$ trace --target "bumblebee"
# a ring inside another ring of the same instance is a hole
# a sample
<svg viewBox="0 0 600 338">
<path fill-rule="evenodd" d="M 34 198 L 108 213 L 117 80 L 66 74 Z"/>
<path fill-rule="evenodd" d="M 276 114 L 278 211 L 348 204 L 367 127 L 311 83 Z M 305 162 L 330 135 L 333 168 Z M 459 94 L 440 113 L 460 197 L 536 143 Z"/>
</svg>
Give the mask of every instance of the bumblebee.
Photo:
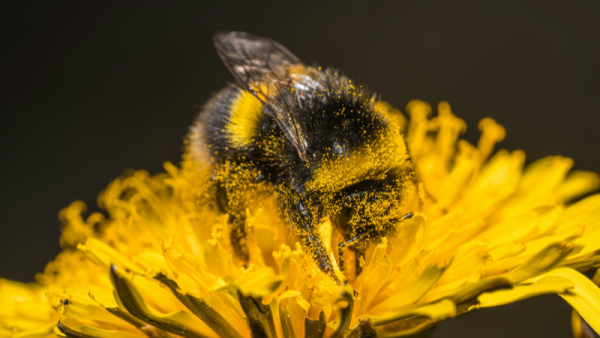
<svg viewBox="0 0 600 338">
<path fill-rule="evenodd" d="M 347 247 L 361 254 L 371 245 L 393 232 L 396 225 L 413 214 L 402 212 L 402 202 L 407 187 L 415 184 L 415 177 L 405 143 L 398 126 L 389 115 L 389 110 L 368 90 L 333 69 L 308 66 L 276 41 L 241 32 L 215 34 L 214 43 L 217 53 L 237 81 L 215 94 L 204 107 L 190 131 L 190 154 L 200 163 L 208 161 L 214 167 L 218 208 L 229 215 L 230 239 L 237 257 L 247 263 L 249 256 L 245 240 L 245 211 L 261 193 L 274 194 L 280 217 L 289 227 L 292 234 L 301 237 L 305 247 L 321 270 L 340 283 L 331 260 L 319 235 L 319 226 L 328 217 L 335 229 L 342 233 L 345 241 L 339 244 L 339 266 L 342 273 L 344 265 L 342 248 Z"/>
</svg>

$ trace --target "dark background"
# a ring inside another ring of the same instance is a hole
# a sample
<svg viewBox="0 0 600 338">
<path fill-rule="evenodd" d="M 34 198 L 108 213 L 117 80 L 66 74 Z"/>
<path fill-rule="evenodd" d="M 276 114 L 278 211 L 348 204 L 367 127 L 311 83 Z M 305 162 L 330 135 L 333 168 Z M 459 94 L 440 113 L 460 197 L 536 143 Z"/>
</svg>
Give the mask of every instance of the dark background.
<svg viewBox="0 0 600 338">
<path fill-rule="evenodd" d="M 161 171 L 163 161 L 179 162 L 183 138 L 199 107 L 211 94 L 232 79 L 213 50 L 211 36 L 216 30 L 242 30 L 276 39 L 305 61 L 337 67 L 352 77 L 370 85 L 385 99 L 402 110 L 411 99 L 418 98 L 436 105 L 441 100 L 449 100 L 456 115 L 466 120 L 469 128 L 465 138 L 476 142 L 478 120 L 490 115 L 507 128 L 507 138 L 500 147 L 526 150 L 529 162 L 547 155 L 561 154 L 574 158 L 576 168 L 600 172 L 598 153 L 600 117 L 600 1 L 468 1 L 400 1 L 392 3 L 352 2 L 327 3 L 302 1 L 280 3 L 247 2 L 155 2 L 145 1 L 109 2 L 3 1 L 0 5 L 3 38 L 1 42 L 0 203 L 0 276 L 28 282 L 59 252 L 57 211 L 79 198 L 96 211 L 96 195 L 127 168 Z M 443 323 L 433 337 L 570 337 L 570 306 L 557 296 L 546 296 L 503 307 L 479 311 Z"/>
</svg>

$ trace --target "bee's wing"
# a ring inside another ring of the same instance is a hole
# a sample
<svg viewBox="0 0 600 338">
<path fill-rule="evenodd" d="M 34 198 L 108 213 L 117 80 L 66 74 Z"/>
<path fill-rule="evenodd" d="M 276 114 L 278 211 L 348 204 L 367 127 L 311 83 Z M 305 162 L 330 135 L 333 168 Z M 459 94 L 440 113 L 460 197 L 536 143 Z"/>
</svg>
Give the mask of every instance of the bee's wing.
<svg viewBox="0 0 600 338">
<path fill-rule="evenodd" d="M 290 69 L 295 66 L 303 66 L 302 62 L 283 46 L 272 40 L 241 32 L 218 33 L 214 37 L 215 47 L 220 57 L 239 83 L 252 93 L 268 107 L 271 115 L 296 149 L 301 159 L 307 161 L 307 135 L 298 115 L 303 100 L 312 97 L 317 84 L 311 77 L 294 76 L 290 77 Z M 312 90 L 310 96 L 305 89 Z"/>
</svg>

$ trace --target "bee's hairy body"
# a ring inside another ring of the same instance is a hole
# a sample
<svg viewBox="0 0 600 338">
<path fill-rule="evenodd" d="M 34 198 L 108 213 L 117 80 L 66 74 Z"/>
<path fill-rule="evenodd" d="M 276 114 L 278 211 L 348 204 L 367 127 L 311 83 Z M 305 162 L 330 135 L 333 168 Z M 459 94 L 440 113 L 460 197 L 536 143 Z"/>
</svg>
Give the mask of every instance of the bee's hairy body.
<svg viewBox="0 0 600 338">
<path fill-rule="evenodd" d="M 414 179 L 405 144 L 396 125 L 391 122 L 370 93 L 334 70 L 308 67 L 276 42 L 242 33 L 233 32 L 215 36 L 215 44 L 220 55 L 242 86 L 231 85 L 218 92 L 205 106 L 191 130 L 191 153 L 197 161 L 210 162 L 215 167 L 218 205 L 223 212 L 229 213 L 232 226 L 230 239 L 237 255 L 241 260 L 248 260 L 243 222 L 248 201 L 233 197 L 232 181 L 240 179 L 239 171 L 251 172 L 249 185 L 266 187 L 274 192 L 280 214 L 294 235 L 302 237 L 305 245 L 320 269 L 339 282 L 329 257 L 318 234 L 318 226 L 326 216 L 343 235 L 346 241 L 340 248 L 346 245 L 361 251 L 393 231 L 395 224 L 407 217 L 399 213 L 403 192 Z"/>
</svg>

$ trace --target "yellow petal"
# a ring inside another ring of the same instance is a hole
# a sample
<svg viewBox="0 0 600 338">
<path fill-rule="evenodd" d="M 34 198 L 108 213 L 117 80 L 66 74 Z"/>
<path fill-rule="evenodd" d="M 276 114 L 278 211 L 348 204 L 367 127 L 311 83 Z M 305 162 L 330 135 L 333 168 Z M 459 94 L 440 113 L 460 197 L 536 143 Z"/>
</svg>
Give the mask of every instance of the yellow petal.
<svg viewBox="0 0 600 338">
<path fill-rule="evenodd" d="M 63 293 L 48 292 L 47 296 L 51 304 L 60 314 L 87 324 L 92 324 L 95 322 L 99 322 L 119 327 L 126 328 L 131 326 L 119 318 L 114 316 L 108 312 L 89 296 L 89 291 L 80 289 L 70 288 L 65 288 Z"/>
<path fill-rule="evenodd" d="M 310 316 L 305 317 L 305 337 L 316 338 L 320 338 L 324 337 L 326 325 L 326 320 L 325 315 L 323 311 L 321 311 L 317 319 L 312 320 Z"/>
<path fill-rule="evenodd" d="M 410 286 L 422 274 L 425 269 L 431 262 L 435 251 L 426 249 L 420 252 L 405 266 L 401 270 L 399 275 L 389 284 L 388 288 L 394 290 L 400 290 Z"/>
<path fill-rule="evenodd" d="M 237 307 L 231 306 L 232 302 L 229 301 L 230 295 L 224 292 L 209 292 L 207 297 L 197 297 L 191 294 L 185 294 L 180 291 L 177 284 L 163 275 L 158 275 L 154 277 L 168 287 L 171 291 L 188 309 L 205 323 L 220 336 L 225 337 L 237 338 L 250 336 L 246 326 L 242 319 L 241 315 L 243 311 L 237 302 Z M 239 331 L 234 328 L 239 328 Z"/>
<path fill-rule="evenodd" d="M 446 163 L 453 157 L 455 149 L 454 145 L 456 144 L 458 137 L 466 131 L 466 123 L 461 119 L 457 117 L 453 114 L 449 103 L 445 101 L 441 101 L 438 105 L 438 116 L 434 117 L 430 122 L 432 126 L 438 127 L 438 132 L 436 138 L 436 150 L 443 162 Z"/>
<path fill-rule="evenodd" d="M 480 308 L 481 307 L 490 307 L 503 305 L 515 302 L 524 299 L 544 294 L 554 293 L 563 294 L 574 288 L 574 283 L 568 279 L 554 276 L 549 276 L 540 279 L 534 283 L 529 285 L 519 285 L 510 290 L 500 290 L 481 294 L 478 298 Z"/>
<path fill-rule="evenodd" d="M 56 326 L 56 322 L 52 320 L 52 322 L 30 329 L 16 333 L 14 332 L 15 326 L 9 325 L 4 326 L 12 328 L 5 333 L 1 328 L 0 330 L 0 337 L 23 338 L 55 338 L 54 329 Z M 0 321 L 3 324 L 7 324 L 2 321 Z"/>
<path fill-rule="evenodd" d="M 506 135 L 506 131 L 502 126 L 498 124 L 491 118 L 484 118 L 478 125 L 479 129 L 482 134 L 478 142 L 477 147 L 479 149 L 480 155 L 479 161 L 484 162 L 489 156 L 492 152 L 495 144 L 503 140 Z"/>
<path fill-rule="evenodd" d="M 179 311 L 167 314 L 159 314 L 147 307 L 139 293 L 130 281 L 118 272 L 116 266 L 111 267 L 111 278 L 115 287 L 117 300 L 121 304 L 127 309 L 127 311 L 136 317 L 152 325 L 165 331 L 177 334 L 187 338 L 208 337 L 216 337 L 215 333 L 203 322 L 196 317 L 184 311 Z"/>
<path fill-rule="evenodd" d="M 226 276 L 230 274 L 232 269 L 232 260 L 231 253 L 227 252 L 219 241 L 215 240 L 210 240 L 205 247 L 205 253 L 204 253 L 206 265 L 209 272 L 219 276 Z"/>
<path fill-rule="evenodd" d="M 108 268 L 113 264 L 119 265 L 122 269 L 126 269 L 133 272 L 141 274 L 143 273 L 142 269 L 136 264 L 121 253 L 102 242 L 92 238 L 88 238 L 85 245 L 80 244 L 76 247 L 87 255 L 87 257 L 99 266 Z"/>
<path fill-rule="evenodd" d="M 79 325 L 75 327 L 68 326 L 63 323 L 59 321 L 57 326 L 58 330 L 64 334 L 68 337 L 83 337 L 106 338 L 118 337 L 129 338 L 136 338 L 147 337 L 142 334 L 138 334 L 130 332 L 114 330 L 107 330 L 94 327 L 87 325 Z"/>
<path fill-rule="evenodd" d="M 521 242 L 516 242 L 512 243 L 507 243 L 488 252 L 493 260 L 491 261 L 497 261 L 499 260 L 516 256 L 522 253 L 526 250 L 526 246 Z"/>
<path fill-rule="evenodd" d="M 165 260 L 164 255 L 159 251 L 149 250 L 145 250 L 141 252 L 143 253 L 133 256 L 132 255 L 132 259 L 137 265 L 149 267 L 156 273 L 167 273 L 169 268 Z"/>
<path fill-rule="evenodd" d="M 582 237 L 577 241 L 577 245 L 582 247 L 582 249 L 576 252 L 568 258 L 571 259 L 576 260 L 585 256 L 592 255 L 597 252 L 600 248 L 600 226 L 590 231 L 585 231 Z M 595 256 L 600 256 L 596 254 Z"/>
<path fill-rule="evenodd" d="M 583 225 L 586 227 L 586 231 L 591 231 L 600 226 L 600 194 L 596 194 L 585 198 L 567 207 L 560 216 L 557 221 L 558 227 L 553 231 L 556 233 L 561 233 L 568 232 L 576 226 Z"/>
<path fill-rule="evenodd" d="M 311 304 L 303 298 L 301 293 L 298 291 L 292 290 L 288 290 L 283 293 L 279 298 L 280 302 L 285 299 L 291 298 L 295 300 L 302 309 L 307 313 L 309 311 Z"/>
<path fill-rule="evenodd" d="M 369 310 L 369 312 L 375 314 L 386 311 L 390 308 L 415 303 L 433 287 L 444 273 L 444 271 L 448 268 L 449 264 L 440 268 L 437 264 L 432 264 L 427 267 L 415 282 L 405 289 L 398 290 L 390 297 L 373 308 Z"/>
<path fill-rule="evenodd" d="M 439 320 L 456 315 L 456 306 L 454 302 L 448 299 L 444 299 L 435 303 L 412 305 L 408 306 L 391 311 L 389 311 L 385 314 L 380 316 L 363 316 L 362 319 L 369 319 L 373 322 L 374 326 L 384 325 L 401 319 L 413 316 L 425 316 L 433 320 Z"/>
<path fill-rule="evenodd" d="M 148 305 L 162 312 L 168 313 L 178 311 L 183 309 L 182 305 L 172 293 L 161 285 L 157 281 L 147 277 L 138 275 L 133 275 L 130 280 Z"/>
<path fill-rule="evenodd" d="M 504 289 L 512 287 L 511 282 L 504 278 L 500 277 L 493 277 L 491 278 L 486 278 L 478 281 L 474 283 L 470 283 L 464 286 L 456 292 L 448 296 L 447 298 L 452 300 L 455 304 L 459 305 L 463 305 L 463 303 L 467 303 L 466 305 L 470 307 L 469 301 L 477 297 L 478 295 L 487 291 L 494 290 Z M 465 309 L 461 309 L 461 313 L 466 310 L 470 310 L 470 308 Z"/>
<path fill-rule="evenodd" d="M 339 296 L 336 300 L 335 303 L 338 308 L 338 315 L 336 319 L 328 324 L 331 329 L 335 331 L 331 338 L 340 338 L 344 337 L 347 330 L 351 322 L 353 313 L 354 305 L 354 299 L 352 295 L 353 291 L 349 283 L 343 285 L 341 294 Z"/>
<path fill-rule="evenodd" d="M 501 275 L 507 273 L 520 265 L 533 258 L 536 254 L 554 244 L 559 243 L 570 243 L 579 239 L 582 235 L 584 231 L 584 226 L 579 227 L 575 227 L 570 234 L 564 234 L 541 237 L 531 241 L 524 243 L 525 247 L 525 251 L 519 255 L 498 260 L 491 263 L 486 269 L 485 276 L 492 276 Z M 566 259 L 562 264 L 566 264 Z"/>
<path fill-rule="evenodd" d="M 357 279 L 354 284 L 358 290 L 360 296 L 355 305 L 358 309 L 359 314 L 367 309 L 369 305 L 376 296 L 381 288 L 387 280 L 392 271 L 393 263 L 386 252 L 387 248 L 387 239 L 384 238 L 381 244 L 377 245 L 369 261 L 362 274 Z"/>
<path fill-rule="evenodd" d="M 421 154 L 423 150 L 426 136 L 428 129 L 429 122 L 427 118 L 431 113 L 431 107 L 427 103 L 417 100 L 413 100 L 408 103 L 406 110 L 410 117 L 410 122 L 407 134 L 407 143 L 411 144 L 410 150 L 412 158 L 418 158 Z"/>
<path fill-rule="evenodd" d="M 282 336 L 285 337 L 297 337 L 297 336 L 294 331 L 294 325 L 291 317 L 290 316 L 290 312 L 287 307 L 283 307 L 281 303 L 279 303 L 279 315 L 281 324 L 281 328 Z"/>
<path fill-rule="evenodd" d="M 573 243 L 565 242 L 550 244 L 549 246 L 539 252 L 530 259 L 507 274 L 503 276 L 505 278 L 516 284 L 524 280 L 541 274 L 549 270 L 554 268 L 568 256 L 573 249 Z"/>
<path fill-rule="evenodd" d="M 494 155 L 488 162 L 483 165 L 473 184 L 466 188 L 463 198 L 458 205 L 463 208 L 464 214 L 460 222 L 468 223 L 488 215 L 498 208 L 498 204 L 514 193 L 517 189 L 522 173 L 522 168 L 525 158 L 525 154 L 521 151 L 517 151 L 509 153 L 503 149 Z M 494 223 L 488 220 L 487 224 Z"/>
<path fill-rule="evenodd" d="M 64 225 L 64 227 L 60 237 L 60 243 L 61 247 L 75 247 L 79 244 L 85 243 L 86 239 L 90 237 L 94 237 L 94 223 L 89 221 L 84 220 L 84 218 L 80 215 L 85 212 L 87 208 L 84 202 L 80 201 L 75 201 L 66 208 L 62 209 L 59 214 L 59 218 Z M 95 213 L 95 217 L 97 221 L 101 221 L 103 217 L 99 213 Z"/>
<path fill-rule="evenodd" d="M 459 153 L 455 159 L 455 164 L 452 170 L 444 181 L 442 186 L 438 194 L 438 199 L 437 208 L 446 209 L 452 205 L 463 195 L 464 191 L 463 187 L 467 186 L 474 178 L 479 166 L 477 159 L 477 154 L 474 148 L 464 141 L 459 142 Z"/>
<path fill-rule="evenodd" d="M 324 312 L 325 318 L 330 318 L 333 311 L 330 295 L 324 290 L 320 289 L 317 289 L 312 292 L 310 301 L 311 305 L 311 312 L 313 309 L 318 313 Z"/>
<path fill-rule="evenodd" d="M 587 338 L 594 337 L 595 335 L 592 328 L 583 319 L 578 313 L 574 308 L 573 308 L 571 317 L 572 329 L 574 338 Z"/>
<path fill-rule="evenodd" d="M 564 182 L 560 187 L 559 192 L 559 197 L 562 201 L 567 202 L 591 192 L 596 191 L 600 186 L 600 178 L 598 174 L 591 172 L 577 170 L 573 170 L 568 176 Z"/>
<path fill-rule="evenodd" d="M 538 160 L 527 167 L 523 173 L 523 177 L 520 183 L 519 190 L 528 194 L 528 199 L 539 198 L 542 200 L 549 197 L 545 194 L 556 193 L 558 188 L 562 183 L 568 171 L 573 166 L 573 161 L 569 158 L 558 156 L 550 156 L 545 158 Z"/>
<path fill-rule="evenodd" d="M 10 317 L 17 317 L 23 319 L 28 319 L 35 323 L 38 322 L 44 323 L 55 320 L 56 316 L 54 311 L 48 304 L 45 294 L 47 289 L 36 283 L 27 284 L 0 278 L 0 305 L 0 319 L 4 319 Z"/>
<path fill-rule="evenodd" d="M 525 213 L 518 217 L 505 220 L 502 223 L 493 225 L 489 230 L 480 234 L 480 236 L 487 236 L 490 242 L 488 248 L 492 249 L 505 244 L 513 242 L 520 242 L 527 241 L 533 235 L 545 233 L 556 220 L 562 211 L 562 207 L 554 204 L 549 204 L 534 209 Z"/>
<path fill-rule="evenodd" d="M 213 275 L 206 270 L 203 265 L 203 262 L 198 261 L 198 257 L 193 255 L 183 248 L 179 243 L 172 239 L 168 240 L 170 241 L 163 242 L 162 246 L 165 259 L 171 270 L 172 270 L 178 274 L 183 274 L 188 276 L 196 283 L 199 290 L 207 290 L 212 284 L 216 282 L 218 278 Z"/>
<path fill-rule="evenodd" d="M 259 299 L 267 296 L 274 292 L 278 288 L 282 281 L 281 277 L 277 275 L 271 267 L 265 267 L 250 272 L 245 275 L 243 275 L 232 284 L 245 296 Z"/>
<path fill-rule="evenodd" d="M 483 276 L 486 267 L 491 262 L 491 258 L 488 253 L 484 250 L 486 243 L 482 242 L 463 252 L 459 252 L 453 262 L 439 282 L 440 285 L 452 283 L 457 280 L 463 279 L 467 276 L 472 276 L 470 281 L 476 281 L 472 279 L 474 276 L 477 280 Z"/>
<path fill-rule="evenodd" d="M 540 279 L 548 276 L 555 276 L 564 278 L 570 280 L 574 285 L 573 291 L 563 294 L 558 294 L 564 299 L 577 310 L 577 311 L 597 333 L 600 333 L 600 288 L 582 274 L 570 268 L 559 268 L 549 272 L 542 276 L 535 279 Z"/>
<path fill-rule="evenodd" d="M 275 326 L 273 312 L 270 305 L 266 305 L 248 296 L 244 296 L 241 292 L 238 292 L 238 299 L 245 314 L 247 324 L 253 336 L 263 336 L 275 338 L 277 330 Z"/>
<path fill-rule="evenodd" d="M 257 239 L 255 234 L 256 222 L 257 222 L 255 216 L 251 214 L 247 208 L 246 211 L 246 220 L 245 224 L 246 230 L 246 242 L 248 249 L 250 259 L 249 263 L 259 266 L 263 266 L 265 265 L 261 250 Z"/>
</svg>

